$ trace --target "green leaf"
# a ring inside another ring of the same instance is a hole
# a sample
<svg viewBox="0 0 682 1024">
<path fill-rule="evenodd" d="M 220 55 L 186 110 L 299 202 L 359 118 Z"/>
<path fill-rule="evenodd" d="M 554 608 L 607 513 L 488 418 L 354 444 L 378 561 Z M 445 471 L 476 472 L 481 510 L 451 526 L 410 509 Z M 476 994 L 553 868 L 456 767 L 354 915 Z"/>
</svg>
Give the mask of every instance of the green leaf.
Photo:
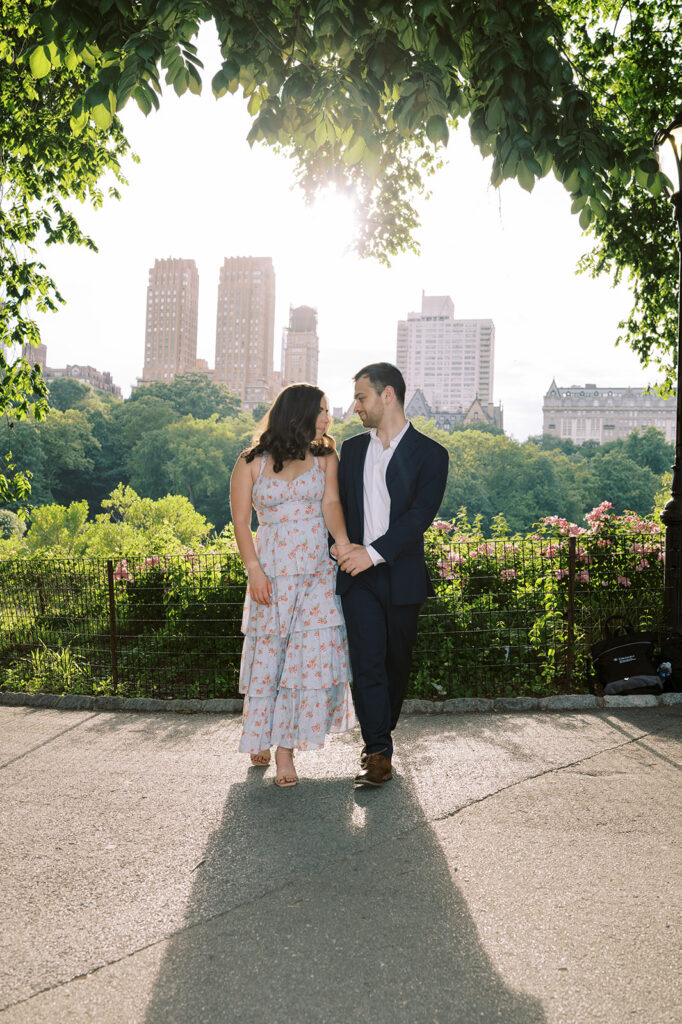
<svg viewBox="0 0 682 1024">
<path fill-rule="evenodd" d="M 343 155 L 344 163 L 350 166 L 357 164 L 362 158 L 367 147 L 363 137 L 359 135 L 355 135 L 351 145 L 346 150 Z"/>
<path fill-rule="evenodd" d="M 52 66 L 49 58 L 49 54 L 47 48 L 43 46 L 39 46 L 34 49 L 31 54 L 29 60 L 29 64 L 32 76 L 36 79 L 40 79 L 46 76 L 50 71 Z"/>
<path fill-rule="evenodd" d="M 506 122 L 504 107 L 500 98 L 496 95 L 488 106 L 485 112 L 485 121 L 488 128 L 492 131 L 497 132 Z"/>
<path fill-rule="evenodd" d="M 517 170 L 517 179 L 522 188 L 529 192 L 532 192 L 535 182 L 535 176 L 531 170 L 524 161 L 520 161 Z"/>
<path fill-rule="evenodd" d="M 222 69 L 213 76 L 211 87 L 213 94 L 218 98 L 226 94 L 228 90 L 229 79 L 227 77 L 223 69 Z"/>
<path fill-rule="evenodd" d="M 585 194 L 578 196 L 573 200 L 571 207 L 571 213 L 579 213 L 583 208 L 587 202 L 588 198 L 589 197 Z"/>
<path fill-rule="evenodd" d="M 380 153 L 367 148 L 366 149 L 362 157 L 362 166 L 369 179 L 373 180 L 377 178 L 380 168 Z"/>
<path fill-rule="evenodd" d="M 446 118 L 441 115 L 432 115 L 428 120 L 426 126 L 426 132 L 429 139 L 434 144 L 440 143 L 447 145 L 449 137 L 449 133 Z"/>
<path fill-rule="evenodd" d="M 579 221 L 580 225 L 583 230 L 587 230 L 592 220 L 592 212 L 589 205 L 585 205 L 580 214 Z"/>
<path fill-rule="evenodd" d="M 100 129 L 105 130 L 111 125 L 112 119 L 112 115 L 106 104 L 99 104 L 91 110 L 92 117 L 96 124 Z"/>
</svg>

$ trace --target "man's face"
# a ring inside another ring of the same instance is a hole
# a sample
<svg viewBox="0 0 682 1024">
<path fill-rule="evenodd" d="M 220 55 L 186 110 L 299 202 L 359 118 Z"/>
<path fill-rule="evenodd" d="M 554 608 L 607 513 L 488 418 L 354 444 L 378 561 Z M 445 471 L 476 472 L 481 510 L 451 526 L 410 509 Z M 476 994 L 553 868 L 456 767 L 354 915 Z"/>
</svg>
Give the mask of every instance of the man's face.
<svg viewBox="0 0 682 1024">
<path fill-rule="evenodd" d="M 356 381 L 354 397 L 355 401 L 354 410 L 360 417 L 365 427 L 376 428 L 380 426 L 385 410 L 385 405 L 381 395 L 375 391 L 368 377 L 363 376 Z"/>
</svg>

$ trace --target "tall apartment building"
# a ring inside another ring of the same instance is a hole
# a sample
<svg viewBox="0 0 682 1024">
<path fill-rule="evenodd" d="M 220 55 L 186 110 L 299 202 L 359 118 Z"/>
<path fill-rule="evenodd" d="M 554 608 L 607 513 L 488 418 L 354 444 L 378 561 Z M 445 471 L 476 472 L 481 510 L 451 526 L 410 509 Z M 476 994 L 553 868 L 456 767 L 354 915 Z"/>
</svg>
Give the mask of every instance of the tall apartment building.
<svg viewBox="0 0 682 1024">
<path fill-rule="evenodd" d="M 155 261 L 154 266 L 150 269 L 147 294 L 144 367 L 142 377 L 137 383 L 144 384 L 153 381 L 171 381 L 174 376 L 194 372 L 196 368 L 199 278 L 195 260 L 167 258 Z"/>
<path fill-rule="evenodd" d="M 317 310 L 308 306 L 290 307 L 289 326 L 283 330 L 281 363 L 282 381 L 283 386 L 297 382 L 304 382 L 316 385 L 318 380 L 319 340 L 317 333 Z"/>
<path fill-rule="evenodd" d="M 553 379 L 543 402 L 543 432 L 564 439 L 570 439 L 578 445 L 587 440 L 594 440 L 600 443 L 626 437 L 635 430 L 653 426 L 663 432 L 668 442 L 675 443 L 676 407 L 675 398 L 665 399 L 654 393 L 648 393 L 638 388 L 598 387 L 594 384 L 575 385 L 568 387 L 559 387 Z"/>
<path fill-rule="evenodd" d="M 427 296 L 422 293 L 421 311 L 408 313 L 407 321 L 398 321 L 396 356 L 396 363 L 406 380 L 408 403 L 417 389 L 421 391 L 429 405 L 444 412 L 454 412 L 467 409 L 476 398 L 486 407 L 492 404 L 495 329 L 491 319 L 454 319 L 454 303 L 449 296 Z"/>
<path fill-rule="evenodd" d="M 248 411 L 260 402 L 270 402 L 273 395 L 273 358 L 274 336 L 275 275 L 271 257 L 234 257 L 225 259 L 220 271 L 218 294 L 214 380 L 226 384 L 231 392 L 241 397 L 243 407 Z"/>
</svg>

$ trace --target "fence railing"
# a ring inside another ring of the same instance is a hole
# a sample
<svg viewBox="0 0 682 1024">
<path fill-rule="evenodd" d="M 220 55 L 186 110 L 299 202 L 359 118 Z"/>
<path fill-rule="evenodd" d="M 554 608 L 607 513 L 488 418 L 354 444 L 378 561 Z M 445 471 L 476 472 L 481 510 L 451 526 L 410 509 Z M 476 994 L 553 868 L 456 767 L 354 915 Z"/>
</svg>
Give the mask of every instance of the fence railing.
<svg viewBox="0 0 682 1024">
<path fill-rule="evenodd" d="M 246 579 L 237 554 L 155 556 L 132 563 L 122 559 L 20 559 L 0 561 L 0 688 L 160 697 L 236 697 L 242 640 L 240 628 Z M 644 628 L 662 625 L 663 550 L 660 538 L 534 537 L 521 540 L 451 541 L 444 537 L 430 543 L 426 553 L 436 592 L 422 607 L 409 695 L 426 697 L 531 695 L 585 691 L 590 683 L 589 646 L 603 635 L 604 621 L 615 613 Z"/>
</svg>

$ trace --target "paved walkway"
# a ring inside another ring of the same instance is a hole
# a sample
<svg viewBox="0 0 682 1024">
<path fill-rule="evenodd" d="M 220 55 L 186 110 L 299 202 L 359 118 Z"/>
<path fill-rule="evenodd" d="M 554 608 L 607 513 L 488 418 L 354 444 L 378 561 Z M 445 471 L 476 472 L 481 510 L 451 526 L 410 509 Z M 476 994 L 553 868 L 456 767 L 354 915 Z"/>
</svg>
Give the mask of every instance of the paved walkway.
<svg viewBox="0 0 682 1024">
<path fill-rule="evenodd" d="M 0 707 L 0 961 L 0 1024 L 286 1024 L 624 1024 L 681 1024 L 680 954 L 682 706 L 586 713 L 405 717 L 397 734 L 396 778 L 379 791 L 354 791 L 350 782 L 359 749 L 358 733 L 332 739 L 324 751 L 299 754 L 300 786 L 284 792 L 236 753 L 240 720 L 229 716 L 74 712 Z"/>
</svg>

